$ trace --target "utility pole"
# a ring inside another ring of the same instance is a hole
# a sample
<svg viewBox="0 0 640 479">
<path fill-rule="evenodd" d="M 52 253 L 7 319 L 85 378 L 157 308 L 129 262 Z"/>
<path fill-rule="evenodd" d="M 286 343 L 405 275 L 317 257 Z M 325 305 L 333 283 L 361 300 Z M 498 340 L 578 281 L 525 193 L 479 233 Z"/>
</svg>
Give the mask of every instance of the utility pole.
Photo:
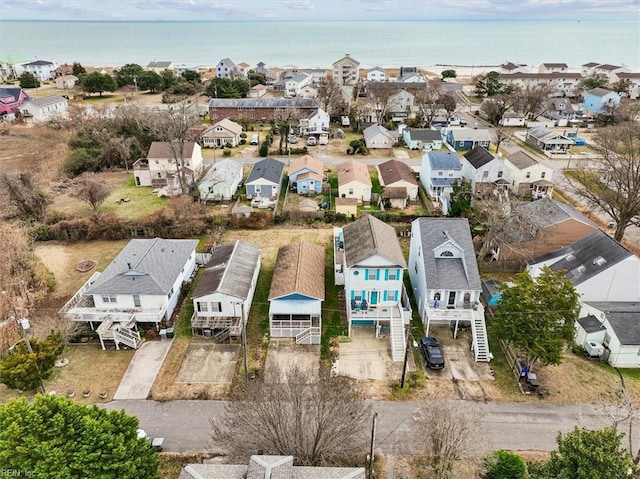
<svg viewBox="0 0 640 479">
<path fill-rule="evenodd" d="M 248 386 L 248 360 L 247 356 L 248 356 L 247 352 L 246 323 L 244 315 L 244 304 L 242 301 L 240 304 L 241 308 L 242 334 L 243 352 L 244 374 L 244 380 L 245 388 L 249 387 Z"/>
<path fill-rule="evenodd" d="M 400 388 L 404 388 L 406 373 L 408 361 L 409 347 L 409 337 L 411 326 L 411 324 L 409 324 L 406 329 L 405 346 L 405 352 L 403 368 L 402 372 Z"/>
<path fill-rule="evenodd" d="M 374 475 L 374 468 L 373 470 L 374 462 L 374 453 L 375 441 L 376 425 L 377 417 L 378 413 L 376 412 L 373 416 L 372 426 L 371 441 L 369 467 L 369 479 L 373 479 Z"/>
</svg>

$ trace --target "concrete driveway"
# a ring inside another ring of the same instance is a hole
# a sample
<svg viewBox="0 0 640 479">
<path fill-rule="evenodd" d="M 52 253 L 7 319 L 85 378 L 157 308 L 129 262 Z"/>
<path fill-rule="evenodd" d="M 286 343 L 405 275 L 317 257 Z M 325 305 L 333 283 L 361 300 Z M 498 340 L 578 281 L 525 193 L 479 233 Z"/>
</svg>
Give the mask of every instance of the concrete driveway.
<svg viewBox="0 0 640 479">
<path fill-rule="evenodd" d="M 339 347 L 338 366 L 337 370 L 339 374 L 351 377 L 360 380 L 379 380 L 384 381 L 400 379 L 402 372 L 403 362 L 393 362 L 391 357 L 390 344 L 388 337 L 375 338 L 375 331 L 374 327 L 358 326 L 352 326 L 351 342 L 340 343 Z M 412 354 L 409 354 L 408 371 L 415 371 L 415 365 Z"/>
<path fill-rule="evenodd" d="M 165 339 L 158 341 L 149 341 L 144 343 L 136 352 L 130 363 L 128 368 L 114 396 L 114 400 L 143 399 L 147 399 L 151 388 L 167 354 L 172 344 L 172 340 Z"/>
<path fill-rule="evenodd" d="M 236 344 L 216 344 L 209 340 L 198 340 L 198 338 L 194 338 L 188 348 L 175 382 L 186 383 L 198 383 L 231 384 L 238 359 L 240 349 L 240 345 Z"/>
<path fill-rule="evenodd" d="M 307 371 L 314 377 L 318 377 L 320 357 L 320 345 L 297 345 L 293 339 L 283 338 L 272 338 L 270 341 L 265 368 L 265 375 L 272 374 L 275 368 L 279 368 L 281 381 L 286 383 L 286 373 L 291 366 L 295 365 L 303 370 Z"/>
</svg>

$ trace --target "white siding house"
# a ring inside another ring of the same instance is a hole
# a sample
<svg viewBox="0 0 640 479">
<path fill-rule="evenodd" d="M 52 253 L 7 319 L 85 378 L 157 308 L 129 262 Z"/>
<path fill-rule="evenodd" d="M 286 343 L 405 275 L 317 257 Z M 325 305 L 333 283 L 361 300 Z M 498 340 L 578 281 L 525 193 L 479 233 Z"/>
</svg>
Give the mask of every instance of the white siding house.
<svg viewBox="0 0 640 479">
<path fill-rule="evenodd" d="M 202 151 L 200 145 L 192 141 L 179 146 L 174 141 L 172 145 L 166 142 L 152 142 L 146 158 L 141 158 L 134 163 L 133 168 L 136 186 L 151 186 L 155 188 L 170 187 L 176 189 L 178 169 L 175 162 L 181 160 L 187 177 L 190 181 L 194 182 L 202 170 L 203 162 Z M 182 160 L 178 157 L 182 154 Z"/>
<path fill-rule="evenodd" d="M 56 95 L 52 95 L 41 98 L 31 98 L 24 102 L 20 107 L 20 111 L 22 115 L 27 123 L 35 123 L 51 121 L 59 121 L 65 119 L 67 115 L 68 100 L 62 96 Z"/>
<path fill-rule="evenodd" d="M 536 199 L 552 195 L 553 189 L 553 184 L 551 180 L 554 171 L 524 151 L 519 151 L 504 158 L 504 163 L 509 171 L 507 179 L 510 183 L 509 187 L 514 194 L 525 197 L 530 196 Z"/>
<path fill-rule="evenodd" d="M 423 155 L 420 170 L 420 180 L 426 191 L 434 201 L 439 202 L 444 213 L 446 214 L 448 210 L 449 198 L 453 190 L 452 186 L 454 182 L 462 177 L 461 162 L 458 156 L 455 152 L 428 152 Z"/>
<path fill-rule="evenodd" d="M 359 204 L 367 204 L 371 202 L 372 184 L 367 165 L 352 159 L 338 165 L 337 169 L 338 183 L 338 196 L 341 198 L 352 198 L 358 200 Z"/>
</svg>

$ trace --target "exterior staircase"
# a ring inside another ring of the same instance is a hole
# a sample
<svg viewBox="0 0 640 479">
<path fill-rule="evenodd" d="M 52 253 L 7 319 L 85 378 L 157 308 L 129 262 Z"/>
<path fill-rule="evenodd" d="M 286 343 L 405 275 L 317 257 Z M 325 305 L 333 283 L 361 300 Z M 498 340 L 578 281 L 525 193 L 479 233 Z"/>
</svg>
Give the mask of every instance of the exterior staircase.
<svg viewBox="0 0 640 479">
<path fill-rule="evenodd" d="M 489 348 L 486 326 L 483 311 L 473 311 L 473 318 L 471 322 L 472 338 L 472 350 L 474 353 L 475 362 L 489 362 L 491 358 Z"/>
<path fill-rule="evenodd" d="M 214 342 L 217 343 L 222 343 L 229 339 L 230 337 L 230 330 L 229 328 L 225 328 L 215 334 L 214 338 Z"/>
<path fill-rule="evenodd" d="M 118 327 L 114 331 L 114 340 L 116 343 L 116 345 L 123 344 L 133 349 L 137 349 L 140 347 L 141 341 L 140 335 L 138 331 L 131 329 Z"/>
<path fill-rule="evenodd" d="M 400 362 L 404 361 L 406 344 L 405 336 L 405 332 L 402 319 L 400 318 L 393 318 L 390 322 L 390 338 L 392 358 L 393 362 Z"/>
<path fill-rule="evenodd" d="M 300 333 L 296 335 L 296 344 L 320 344 L 321 340 L 320 339 L 320 327 L 311 327 L 306 329 Z"/>
</svg>

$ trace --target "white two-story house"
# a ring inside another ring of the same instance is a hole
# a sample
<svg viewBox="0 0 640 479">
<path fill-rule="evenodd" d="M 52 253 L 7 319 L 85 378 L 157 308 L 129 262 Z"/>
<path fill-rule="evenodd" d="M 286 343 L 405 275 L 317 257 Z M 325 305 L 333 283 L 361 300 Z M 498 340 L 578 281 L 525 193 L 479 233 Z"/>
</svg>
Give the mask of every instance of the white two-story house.
<svg viewBox="0 0 640 479">
<path fill-rule="evenodd" d="M 178 186 L 178 178 L 179 170 L 183 168 L 189 182 L 195 182 L 202 171 L 203 165 L 202 151 L 200 145 L 193 141 L 185 142 L 181 144 L 177 142 L 165 142 L 153 141 L 145 158 L 141 158 L 134 163 L 133 168 L 136 186 L 151 186 L 155 188 L 161 188 L 168 187 L 174 189 Z M 179 169 L 177 165 L 181 164 Z"/>
<path fill-rule="evenodd" d="M 473 344 L 472 345 L 476 361 L 489 361 L 490 357 L 483 308 L 479 301 L 482 289 L 468 219 L 464 218 L 432 218 L 422 217 L 412 222 L 409 262 L 409 275 L 421 318 L 427 335 L 431 324 L 444 324 L 454 326 L 454 337 L 461 322 L 471 324 Z"/>
<path fill-rule="evenodd" d="M 370 215 L 365 215 L 360 219 L 341 228 L 334 228 L 335 260 L 336 284 L 344 281 L 349 336 L 354 326 L 365 326 L 375 328 L 377 338 L 383 331 L 388 331 L 391 344 L 392 357 L 395 362 L 404 360 L 405 346 L 404 326 L 409 324 L 411 317 L 411 308 L 404 288 L 403 275 L 406 268 L 406 262 L 393 227 Z"/>
<path fill-rule="evenodd" d="M 328 134 L 330 130 L 330 119 L 328 114 L 322 109 L 319 108 L 307 117 L 300 119 L 300 136 Z"/>
<path fill-rule="evenodd" d="M 553 192 L 553 184 L 551 181 L 553 170 L 536 159 L 524 151 L 518 151 L 508 156 L 504 159 L 504 163 L 509 171 L 508 176 L 510 183 L 509 188 L 515 195 L 526 197 L 531 197 L 538 199 L 546 196 L 551 197 Z"/>
<path fill-rule="evenodd" d="M 423 185 L 426 191 L 434 201 L 440 203 L 443 213 L 447 214 L 449 207 L 449 201 L 450 195 L 453 191 L 452 186 L 454 182 L 462 177 L 462 164 L 456 152 L 435 152 L 431 151 L 424 154 L 422 158 L 420 170 L 420 181 Z"/>
<path fill-rule="evenodd" d="M 503 201 L 507 199 L 507 195 L 509 183 L 507 175 L 509 171 L 500 157 L 496 157 L 485 148 L 478 146 L 463 155 L 462 162 L 462 177 L 471 183 L 472 192 L 476 198 L 492 198 Z"/>
</svg>

